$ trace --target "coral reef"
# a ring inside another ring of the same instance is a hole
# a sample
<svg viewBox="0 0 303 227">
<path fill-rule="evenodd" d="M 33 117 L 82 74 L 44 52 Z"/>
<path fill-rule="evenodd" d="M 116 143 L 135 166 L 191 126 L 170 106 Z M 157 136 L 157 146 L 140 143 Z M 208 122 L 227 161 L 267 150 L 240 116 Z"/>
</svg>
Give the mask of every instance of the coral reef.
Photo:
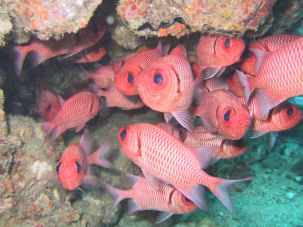
<svg viewBox="0 0 303 227">
<path fill-rule="evenodd" d="M 163 36 L 172 35 L 178 37 L 194 32 L 213 32 L 222 34 L 242 34 L 247 30 L 255 30 L 265 17 L 267 16 L 276 0 L 260 1 L 262 0 L 246 2 L 242 0 L 225 2 L 213 0 L 209 1 L 197 1 L 191 0 L 181 1 L 175 0 L 171 1 L 153 0 L 144 1 L 138 0 L 120 0 L 117 8 L 117 12 L 130 29 L 140 36 L 145 36 L 152 35 Z"/>
</svg>

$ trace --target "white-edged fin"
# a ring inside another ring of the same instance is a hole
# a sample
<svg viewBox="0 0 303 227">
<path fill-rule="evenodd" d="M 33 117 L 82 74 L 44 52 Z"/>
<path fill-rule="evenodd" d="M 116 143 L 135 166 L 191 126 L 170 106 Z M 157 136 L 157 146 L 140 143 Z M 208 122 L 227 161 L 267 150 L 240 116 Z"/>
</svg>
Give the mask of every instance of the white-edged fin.
<svg viewBox="0 0 303 227">
<path fill-rule="evenodd" d="M 104 183 L 102 183 L 101 179 L 98 178 L 98 177 L 91 175 L 85 175 L 83 180 L 82 185 L 83 186 L 87 188 L 102 188 L 104 187 Z"/>
<path fill-rule="evenodd" d="M 14 71 L 15 75 L 19 77 L 21 74 L 22 69 L 25 58 L 28 52 L 26 49 L 19 46 L 15 46 L 12 48 L 12 52 L 14 64 Z"/>
<path fill-rule="evenodd" d="M 255 90 L 253 98 L 255 99 L 255 106 L 256 106 L 254 114 L 256 118 L 262 120 L 266 120 L 268 117 L 269 111 L 284 101 L 284 100 L 275 99 L 275 98 L 268 97 L 262 89 L 259 88 Z"/>
<path fill-rule="evenodd" d="M 169 122 L 173 117 L 172 113 L 164 113 L 164 116 L 166 123 L 170 123 Z"/>
<path fill-rule="evenodd" d="M 186 110 L 178 110 L 180 111 L 176 111 L 172 112 L 172 114 L 179 123 L 185 128 L 189 131 L 192 132 L 193 128 L 193 116 Z"/>
<path fill-rule="evenodd" d="M 84 124 L 78 125 L 75 129 L 76 132 L 78 132 L 82 130 L 85 126 L 85 122 Z"/>
<path fill-rule="evenodd" d="M 187 189 L 181 190 L 177 188 L 178 192 L 179 191 L 186 197 L 190 200 L 198 207 L 201 209 L 206 211 L 208 209 L 207 204 L 205 199 L 204 194 L 205 189 L 204 186 L 198 184 L 196 185 L 190 189 Z"/>
<path fill-rule="evenodd" d="M 151 183 L 152 184 L 154 188 L 158 190 L 161 183 L 161 180 L 154 176 L 150 173 L 142 169 L 142 171 L 147 181 Z"/>
<path fill-rule="evenodd" d="M 256 138 L 264 135 L 270 131 L 262 130 L 256 130 L 252 131 L 252 132 L 250 136 L 250 138 Z"/>
<path fill-rule="evenodd" d="M 239 81 L 239 82 L 244 89 L 244 94 L 245 102 L 248 103 L 251 93 L 253 90 L 252 91 L 249 84 L 249 80 L 250 76 L 246 74 L 241 71 L 237 70 L 234 70 L 237 72 L 236 75 Z"/>
<path fill-rule="evenodd" d="M 91 152 L 91 146 L 90 133 L 87 129 L 82 135 L 80 140 L 80 144 L 83 149 L 84 150 L 86 154 L 90 154 Z"/>
<path fill-rule="evenodd" d="M 60 95 L 57 95 L 57 98 L 59 103 L 61 107 L 64 105 L 65 101 Z"/>
<path fill-rule="evenodd" d="M 97 151 L 92 154 L 88 156 L 88 163 L 91 164 L 96 164 L 105 168 L 114 168 L 113 164 L 106 159 L 107 154 L 108 154 L 112 147 L 112 143 L 111 141 L 107 141 L 100 147 L 99 147 Z"/>
<path fill-rule="evenodd" d="M 250 51 L 255 55 L 256 59 L 255 66 L 254 65 L 256 74 L 258 74 L 263 63 L 265 59 L 270 53 L 270 52 L 263 51 L 258 49 L 250 48 L 249 47 L 249 51 Z"/>
<path fill-rule="evenodd" d="M 273 131 L 268 134 L 269 136 L 268 145 L 268 149 L 270 149 L 270 150 L 274 148 L 278 135 L 278 132 L 277 131 Z"/>
<path fill-rule="evenodd" d="M 138 211 L 145 210 L 143 209 L 137 204 L 136 203 L 133 199 L 129 199 L 127 205 L 127 212 L 125 213 L 130 214 L 137 212 Z"/>
<path fill-rule="evenodd" d="M 219 76 L 220 75 L 224 72 L 225 68 L 226 67 L 221 67 L 217 66 L 219 67 L 215 67 L 205 68 L 203 71 L 203 79 L 205 80 L 211 78 L 215 76 Z"/>
<path fill-rule="evenodd" d="M 105 184 L 103 185 L 105 190 L 114 198 L 114 203 L 111 209 L 111 212 L 122 200 L 126 199 L 126 198 L 122 196 L 122 190 L 117 189 L 107 184 Z"/>
<path fill-rule="evenodd" d="M 200 164 L 201 169 L 206 169 L 208 166 L 212 157 L 212 154 L 219 148 L 216 146 L 212 147 L 205 147 L 199 148 L 195 150 L 194 151 L 194 152 L 196 155 Z"/>
<path fill-rule="evenodd" d="M 157 217 L 156 216 L 155 224 L 158 224 L 165 221 L 173 215 L 173 213 L 162 211 L 160 212 L 159 213 Z"/>
<path fill-rule="evenodd" d="M 140 177 L 130 174 L 125 174 L 124 176 L 124 180 L 125 180 L 128 186 L 128 187 L 132 188 L 140 178 Z"/>
<path fill-rule="evenodd" d="M 37 52 L 36 51 L 32 51 L 30 54 L 32 68 L 34 68 L 46 60 L 47 60 L 47 58 L 41 55 Z"/>
</svg>

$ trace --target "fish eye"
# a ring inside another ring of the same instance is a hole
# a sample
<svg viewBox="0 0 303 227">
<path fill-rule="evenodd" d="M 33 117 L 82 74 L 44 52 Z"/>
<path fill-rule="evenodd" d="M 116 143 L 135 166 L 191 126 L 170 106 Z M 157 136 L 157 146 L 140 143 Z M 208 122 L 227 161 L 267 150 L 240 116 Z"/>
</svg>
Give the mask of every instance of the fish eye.
<svg viewBox="0 0 303 227">
<path fill-rule="evenodd" d="M 49 112 L 50 112 L 52 107 L 52 106 L 53 105 L 49 104 L 46 109 L 48 113 Z"/>
<path fill-rule="evenodd" d="M 77 168 L 77 172 L 79 175 L 82 169 L 81 164 L 77 161 L 75 161 L 75 163 Z"/>
<path fill-rule="evenodd" d="M 288 116 L 291 116 L 293 113 L 293 109 L 294 108 L 290 107 L 286 109 L 288 110 L 286 112 Z"/>
<path fill-rule="evenodd" d="M 224 42 L 224 44 L 225 48 L 229 48 L 230 46 L 230 39 L 226 39 Z"/>
<path fill-rule="evenodd" d="M 127 135 L 127 133 L 126 129 L 123 129 L 120 133 L 120 135 L 121 139 L 125 139 Z"/>
<path fill-rule="evenodd" d="M 156 73 L 153 78 L 153 81 L 157 84 L 161 84 L 163 82 L 163 78 L 161 74 L 157 73 Z"/>
<path fill-rule="evenodd" d="M 132 83 L 134 80 L 133 74 L 129 72 L 128 73 L 128 78 L 127 78 L 129 83 Z"/>
<path fill-rule="evenodd" d="M 230 119 L 231 110 L 230 109 L 226 111 L 224 115 L 224 121 L 229 121 Z"/>
<path fill-rule="evenodd" d="M 56 171 L 58 175 L 59 174 L 60 168 L 62 164 L 62 162 L 59 162 L 56 167 Z"/>
</svg>

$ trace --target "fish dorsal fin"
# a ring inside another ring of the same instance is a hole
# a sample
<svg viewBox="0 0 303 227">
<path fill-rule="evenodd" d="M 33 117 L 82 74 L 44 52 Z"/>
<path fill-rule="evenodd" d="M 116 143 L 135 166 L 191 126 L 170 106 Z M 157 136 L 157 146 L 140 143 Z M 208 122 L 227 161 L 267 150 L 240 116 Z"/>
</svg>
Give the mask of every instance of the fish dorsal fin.
<svg viewBox="0 0 303 227">
<path fill-rule="evenodd" d="M 80 144 L 83 149 L 84 150 L 86 154 L 90 154 L 91 152 L 91 148 L 90 133 L 87 129 L 82 135 L 80 140 Z"/>
<path fill-rule="evenodd" d="M 193 128 L 193 116 L 186 110 L 180 110 L 172 112 L 172 114 L 179 123 L 185 128 L 189 131 L 192 132 Z"/>
<path fill-rule="evenodd" d="M 185 58 L 186 60 L 187 58 L 187 53 L 185 47 L 181 44 L 178 45 L 171 51 L 169 55 L 177 55 Z"/>
<path fill-rule="evenodd" d="M 250 48 L 248 49 L 255 55 L 256 59 L 255 66 L 254 65 L 256 74 L 258 74 L 263 63 L 265 59 L 268 55 L 269 54 L 271 53 L 269 52 L 263 51 L 258 49 Z"/>
<path fill-rule="evenodd" d="M 65 101 L 60 95 L 57 95 L 57 98 L 61 107 L 64 105 Z"/>
<path fill-rule="evenodd" d="M 143 169 L 142 170 L 142 171 L 147 181 L 151 183 L 155 189 L 156 188 L 158 190 L 160 186 L 161 182 L 162 181 L 147 171 Z"/>
<path fill-rule="evenodd" d="M 155 224 L 159 224 L 159 223 L 163 222 L 169 218 L 173 215 L 173 213 L 163 211 L 159 212 L 159 213 L 155 221 Z"/>
<path fill-rule="evenodd" d="M 208 166 L 212 157 L 212 155 L 218 148 L 218 146 L 213 146 L 215 147 L 205 147 L 199 148 L 195 150 L 194 151 L 194 152 L 196 155 L 200 164 L 201 169 L 206 169 Z"/>
</svg>

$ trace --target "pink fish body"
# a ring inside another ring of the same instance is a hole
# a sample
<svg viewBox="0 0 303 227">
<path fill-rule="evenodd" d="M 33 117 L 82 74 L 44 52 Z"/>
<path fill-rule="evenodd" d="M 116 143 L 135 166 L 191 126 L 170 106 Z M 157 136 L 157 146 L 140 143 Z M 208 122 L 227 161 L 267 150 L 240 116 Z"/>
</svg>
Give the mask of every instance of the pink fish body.
<svg viewBox="0 0 303 227">
<path fill-rule="evenodd" d="M 58 177 L 64 188 L 69 190 L 73 190 L 83 184 L 94 186 L 102 186 L 102 184 L 98 178 L 89 174 L 88 171 L 90 164 L 96 164 L 106 168 L 113 168 L 112 164 L 104 158 L 106 154 L 110 151 L 111 147 L 111 143 L 107 142 L 103 145 L 94 153 L 90 154 L 90 140 L 88 132 L 84 132 L 81 138 L 80 143 L 73 143 L 65 149 L 57 165 L 56 170 Z"/>
<path fill-rule="evenodd" d="M 287 99 L 291 97 L 298 96 L 303 94 L 303 38 L 299 38 L 280 49 L 263 56 L 264 60 L 260 67 L 258 74 L 254 77 L 249 77 L 238 71 L 238 78 L 244 88 L 245 101 L 248 102 L 252 92 L 255 90 L 254 96 L 258 110 L 254 113 L 258 119 L 265 119 L 271 109 Z M 261 58 L 262 52 L 258 52 L 260 56 Z"/>
<path fill-rule="evenodd" d="M 81 66 L 80 65 L 81 70 L 85 73 L 86 76 L 85 79 L 90 79 L 94 80 L 94 81 L 99 88 L 103 88 L 108 89 L 113 86 L 114 82 L 115 73 L 112 68 L 112 66 L 104 66 L 100 65 L 96 72 L 92 73 L 88 72 Z"/>
<path fill-rule="evenodd" d="M 65 59 L 74 63 L 91 63 L 99 61 L 107 52 L 105 48 L 101 46 L 102 47 L 96 47 L 94 46 L 84 50 L 79 53 L 68 58 Z"/>
<path fill-rule="evenodd" d="M 96 116 L 98 112 L 101 108 L 103 104 L 103 100 L 97 96 L 90 92 L 79 92 L 71 97 L 67 100 L 65 102 L 61 100 L 62 104 L 61 109 L 53 120 L 42 124 L 42 128 L 45 133 L 50 137 L 50 141 L 52 142 L 58 138 L 63 132 L 70 128 L 76 127 L 77 132 L 81 130 L 89 120 Z"/>
<path fill-rule="evenodd" d="M 125 199 L 130 198 L 131 200 L 128 207 L 128 213 L 132 213 L 143 210 L 153 210 L 167 212 L 157 223 L 161 222 L 165 220 L 173 214 L 182 214 L 189 213 L 195 210 L 197 207 L 195 204 L 188 200 L 178 191 L 172 186 L 161 182 L 158 190 L 153 187 L 144 177 L 139 177 L 127 174 L 127 177 L 131 183 L 132 188 L 128 190 L 123 190 L 117 189 L 108 185 L 104 186 L 115 199 L 114 207 L 121 201 Z"/>
<path fill-rule="evenodd" d="M 212 154 L 207 150 L 199 150 L 195 152 L 195 150 L 186 146 L 175 137 L 159 127 L 145 123 L 140 123 L 123 127 L 118 134 L 122 152 L 136 164 L 141 168 L 147 180 L 153 184 L 157 188 L 159 188 L 159 179 L 172 185 L 184 195 L 202 209 L 206 209 L 207 205 L 201 196 L 202 190 L 199 185 L 199 183 L 209 188 L 221 201 L 229 210 L 233 210 L 232 203 L 227 192 L 227 187 L 232 184 L 242 180 L 227 180 L 210 176 L 202 170 L 200 164 L 205 167 Z"/>
<path fill-rule="evenodd" d="M 14 56 L 14 68 L 16 76 L 20 76 L 24 60 L 28 53 L 33 51 L 35 55 L 32 59 L 32 63 L 33 67 L 35 67 L 47 59 L 55 57 L 61 55 L 65 55 L 70 56 L 74 55 L 82 50 L 94 45 L 96 43 L 102 38 L 106 30 L 106 26 L 100 26 L 97 31 L 89 27 L 79 30 L 78 34 L 67 34 L 63 39 L 56 41 L 58 40 L 51 39 L 47 41 L 41 41 L 37 39 L 32 40 L 30 43 L 23 45 L 18 45 L 13 48 Z"/>
</svg>

